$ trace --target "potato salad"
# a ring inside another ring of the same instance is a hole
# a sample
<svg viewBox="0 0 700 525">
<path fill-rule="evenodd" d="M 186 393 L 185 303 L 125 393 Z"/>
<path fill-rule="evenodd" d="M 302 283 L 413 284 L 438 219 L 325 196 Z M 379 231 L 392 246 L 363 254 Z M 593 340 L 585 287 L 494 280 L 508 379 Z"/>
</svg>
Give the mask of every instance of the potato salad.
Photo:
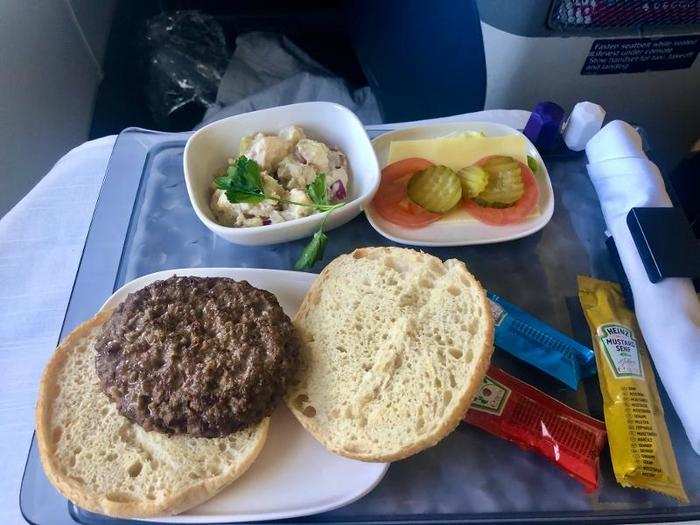
<svg viewBox="0 0 700 525">
<path fill-rule="evenodd" d="M 231 202 L 225 191 L 214 186 L 210 206 L 217 222 L 225 226 L 240 227 L 262 226 L 299 218 L 320 212 L 312 205 L 307 189 L 321 173 L 325 175 L 326 196 L 329 203 L 341 203 L 348 197 L 349 174 L 346 156 L 341 151 L 322 142 L 308 138 L 299 126 L 289 126 L 279 131 L 276 135 L 260 133 L 244 137 L 240 143 L 238 157 L 228 159 L 230 167 L 242 156 L 257 163 L 260 169 L 260 181 L 266 198 L 260 202 Z"/>
</svg>

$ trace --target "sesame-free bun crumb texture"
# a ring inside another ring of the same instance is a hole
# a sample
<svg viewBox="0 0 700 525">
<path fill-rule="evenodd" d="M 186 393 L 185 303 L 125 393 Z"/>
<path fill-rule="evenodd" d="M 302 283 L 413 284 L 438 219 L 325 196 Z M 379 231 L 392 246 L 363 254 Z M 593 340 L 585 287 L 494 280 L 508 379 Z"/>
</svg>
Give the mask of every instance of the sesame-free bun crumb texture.
<svg viewBox="0 0 700 525">
<path fill-rule="evenodd" d="M 404 458 L 436 444 L 456 427 L 468 408 L 486 372 L 493 349 L 493 320 L 485 291 L 460 260 L 444 261 L 422 252 L 399 248 L 362 248 L 333 260 L 320 274 L 305 297 L 294 321 L 301 338 L 301 371 L 286 396 L 287 404 L 304 427 L 331 451 L 347 457 L 367 461 L 392 461 Z"/>
</svg>

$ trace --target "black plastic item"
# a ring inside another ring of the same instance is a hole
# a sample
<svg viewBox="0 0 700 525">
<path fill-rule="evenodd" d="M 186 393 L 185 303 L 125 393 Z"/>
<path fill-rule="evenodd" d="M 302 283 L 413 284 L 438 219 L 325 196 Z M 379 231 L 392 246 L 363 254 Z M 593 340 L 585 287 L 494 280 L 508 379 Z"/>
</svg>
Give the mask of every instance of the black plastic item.
<svg viewBox="0 0 700 525">
<path fill-rule="evenodd" d="M 700 242 L 695 237 L 681 209 L 673 207 L 643 207 L 631 209 L 627 216 L 627 223 L 651 283 L 656 283 L 667 277 L 684 277 L 693 278 L 700 277 Z"/>
<path fill-rule="evenodd" d="M 486 88 L 486 70 L 480 21 L 474 0 L 436 0 L 429 2 L 422 0 L 347 0 L 345 14 L 351 37 L 361 65 L 378 102 L 383 119 L 388 122 L 418 120 L 483 110 Z"/>
<path fill-rule="evenodd" d="M 679 163 L 669 176 L 669 181 L 675 193 L 676 200 L 674 201 L 684 210 L 685 214 L 693 229 L 696 238 L 700 238 L 700 144 L 697 150 L 692 152 Z"/>
<path fill-rule="evenodd" d="M 196 11 L 180 11 L 171 13 L 164 13 L 151 18 L 146 24 L 144 39 L 147 50 L 147 81 L 146 92 L 149 107 L 158 126 L 166 130 L 190 128 L 200 121 L 206 109 L 215 103 L 219 84 L 227 66 L 229 55 L 223 30 L 216 20 L 209 15 Z"/>
</svg>

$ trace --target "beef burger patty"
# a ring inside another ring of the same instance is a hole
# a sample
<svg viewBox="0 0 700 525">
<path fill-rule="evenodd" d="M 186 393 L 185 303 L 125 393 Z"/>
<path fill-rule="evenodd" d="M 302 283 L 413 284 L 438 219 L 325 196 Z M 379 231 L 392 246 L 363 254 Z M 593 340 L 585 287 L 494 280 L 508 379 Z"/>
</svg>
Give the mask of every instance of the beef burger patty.
<svg viewBox="0 0 700 525">
<path fill-rule="evenodd" d="M 151 284 L 127 297 L 115 310 L 105 325 L 96 345 L 96 367 L 103 391 L 115 402 L 120 413 L 148 430 L 203 437 L 220 437 L 258 422 L 271 414 L 298 368 L 299 343 L 292 324 L 271 292 L 255 288 L 245 281 L 238 282 L 228 278 L 174 277 Z"/>
</svg>

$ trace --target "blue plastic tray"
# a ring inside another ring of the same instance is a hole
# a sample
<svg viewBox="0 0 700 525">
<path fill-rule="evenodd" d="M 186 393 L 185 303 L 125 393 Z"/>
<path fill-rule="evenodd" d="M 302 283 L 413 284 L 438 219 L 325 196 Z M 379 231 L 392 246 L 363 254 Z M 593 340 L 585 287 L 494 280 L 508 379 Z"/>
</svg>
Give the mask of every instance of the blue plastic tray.
<svg viewBox="0 0 700 525">
<path fill-rule="evenodd" d="M 580 485 L 541 458 L 464 424 L 436 447 L 393 465 L 377 488 L 356 503 L 328 513 L 295 520 L 309 522 L 376 523 L 595 520 L 624 522 L 690 519 L 700 517 L 700 458 L 693 452 L 668 401 L 664 398 L 667 420 L 691 505 L 683 506 L 666 497 L 649 492 L 619 487 L 613 478 L 609 458 L 603 455 L 600 491 L 586 495 Z M 188 134 L 169 134 L 127 128 L 116 142 L 93 218 L 67 311 L 61 337 L 94 314 L 117 287 L 139 276 L 161 270 L 188 267 L 251 267 L 289 269 L 306 240 L 265 247 L 237 247 L 215 237 L 199 222 L 189 204 L 182 173 L 182 152 Z M 576 297 L 576 274 L 587 274 L 614 280 L 605 245 L 604 224 L 596 196 L 586 174 L 584 157 L 545 157 L 555 193 L 555 213 L 550 223 L 541 231 L 525 239 L 494 245 L 426 250 L 444 259 L 454 257 L 464 260 L 479 279 L 489 289 L 589 345 L 589 337 Z M 64 500 L 48 482 L 42 470 L 33 439 L 23 478 L 20 499 L 21 512 L 29 522 L 45 525 L 79 522 L 101 524 L 126 523 L 83 511 Z M 495 363 L 573 406 L 601 417 L 600 398 L 595 377 L 575 393 L 529 367 L 497 353 Z M 325 261 L 360 246 L 392 244 L 375 232 L 363 215 L 331 232 Z"/>
</svg>

